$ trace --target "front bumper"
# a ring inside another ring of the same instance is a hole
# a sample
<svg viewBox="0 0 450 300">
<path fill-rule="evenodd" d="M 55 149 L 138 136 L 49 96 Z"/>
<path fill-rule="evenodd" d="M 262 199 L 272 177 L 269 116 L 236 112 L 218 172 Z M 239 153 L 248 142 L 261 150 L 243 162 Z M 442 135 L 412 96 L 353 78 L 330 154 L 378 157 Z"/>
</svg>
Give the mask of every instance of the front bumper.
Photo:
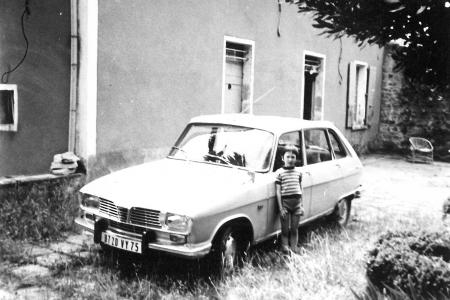
<svg viewBox="0 0 450 300">
<path fill-rule="evenodd" d="M 161 243 L 152 241 L 152 242 L 145 243 L 145 248 L 159 251 L 167 253 L 186 258 L 194 259 L 201 258 L 207 255 L 210 251 L 212 246 L 210 242 L 206 242 L 197 244 L 191 244 L 189 243 L 177 245 L 178 244 Z M 86 232 L 90 234 L 96 235 L 96 229 L 95 222 L 82 217 L 75 218 L 75 223 L 79 226 Z M 113 234 L 133 240 L 137 238 L 135 234 L 128 234 L 124 232 L 118 234 L 112 231 L 105 229 L 109 234 Z M 103 229 L 99 228 L 98 231 Z"/>
</svg>

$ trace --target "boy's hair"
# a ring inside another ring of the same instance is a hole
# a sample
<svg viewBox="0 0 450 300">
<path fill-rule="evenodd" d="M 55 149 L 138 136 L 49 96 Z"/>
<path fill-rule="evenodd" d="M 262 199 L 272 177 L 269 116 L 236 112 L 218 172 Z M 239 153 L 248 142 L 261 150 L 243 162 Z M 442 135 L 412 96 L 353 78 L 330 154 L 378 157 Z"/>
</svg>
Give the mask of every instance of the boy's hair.
<svg viewBox="0 0 450 300">
<path fill-rule="evenodd" d="M 283 156 L 288 152 L 291 152 L 297 156 L 298 158 L 299 153 L 298 148 L 294 145 L 290 144 L 286 144 L 288 145 L 284 146 L 282 153 L 282 157 Z"/>
</svg>

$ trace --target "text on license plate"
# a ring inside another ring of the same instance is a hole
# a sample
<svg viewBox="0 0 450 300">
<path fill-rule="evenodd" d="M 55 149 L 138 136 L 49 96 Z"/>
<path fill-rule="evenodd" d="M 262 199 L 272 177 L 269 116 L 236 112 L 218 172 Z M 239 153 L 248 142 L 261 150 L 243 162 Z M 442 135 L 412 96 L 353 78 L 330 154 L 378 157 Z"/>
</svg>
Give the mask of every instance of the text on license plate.
<svg viewBox="0 0 450 300">
<path fill-rule="evenodd" d="M 121 249 L 137 253 L 141 253 L 141 242 L 125 239 L 117 236 L 111 235 L 105 232 L 102 232 L 101 241 L 105 244 Z"/>
</svg>

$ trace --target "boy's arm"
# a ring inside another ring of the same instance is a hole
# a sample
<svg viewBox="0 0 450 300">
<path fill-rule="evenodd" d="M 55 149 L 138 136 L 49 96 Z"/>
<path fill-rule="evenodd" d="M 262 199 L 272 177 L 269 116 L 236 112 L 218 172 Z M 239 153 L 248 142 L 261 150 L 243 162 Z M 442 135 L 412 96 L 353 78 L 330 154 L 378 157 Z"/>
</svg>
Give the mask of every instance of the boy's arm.
<svg viewBox="0 0 450 300">
<path fill-rule="evenodd" d="M 276 184 L 276 195 L 278 206 L 280 213 L 281 217 L 284 218 L 287 212 L 286 211 L 283 207 L 281 201 L 281 186 L 280 184 Z"/>
<path fill-rule="evenodd" d="M 282 210 L 281 197 L 281 186 L 280 184 L 276 184 L 276 196 L 279 210 L 281 211 Z"/>
</svg>

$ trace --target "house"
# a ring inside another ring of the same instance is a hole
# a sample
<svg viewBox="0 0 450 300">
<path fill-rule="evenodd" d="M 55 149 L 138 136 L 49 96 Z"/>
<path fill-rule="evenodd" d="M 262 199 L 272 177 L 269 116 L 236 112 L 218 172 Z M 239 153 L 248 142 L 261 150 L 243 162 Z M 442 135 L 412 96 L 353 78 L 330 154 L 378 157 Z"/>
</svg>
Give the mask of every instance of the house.
<svg viewBox="0 0 450 300">
<path fill-rule="evenodd" d="M 84 158 L 91 178 L 128 166 L 164 156 L 190 118 L 202 114 L 233 112 L 290 116 L 316 120 L 328 119 L 342 130 L 358 151 L 364 151 L 379 131 L 381 68 L 383 61 L 383 49 L 376 46 L 359 47 L 352 38 L 333 39 L 319 35 L 308 15 L 299 14 L 295 5 L 275 0 L 247 1 L 187 1 L 27 0 L 8 0 L 0 2 L 0 72 L 8 71 L 24 52 L 25 42 L 21 27 L 21 16 L 27 4 L 30 12 L 24 19 L 24 31 L 29 42 L 27 54 L 21 66 L 8 76 L 8 83 L 0 94 L 0 176 L 46 172 L 54 154 L 70 150 Z M 18 108 L 17 117 L 4 103 L 11 103 Z"/>
</svg>

